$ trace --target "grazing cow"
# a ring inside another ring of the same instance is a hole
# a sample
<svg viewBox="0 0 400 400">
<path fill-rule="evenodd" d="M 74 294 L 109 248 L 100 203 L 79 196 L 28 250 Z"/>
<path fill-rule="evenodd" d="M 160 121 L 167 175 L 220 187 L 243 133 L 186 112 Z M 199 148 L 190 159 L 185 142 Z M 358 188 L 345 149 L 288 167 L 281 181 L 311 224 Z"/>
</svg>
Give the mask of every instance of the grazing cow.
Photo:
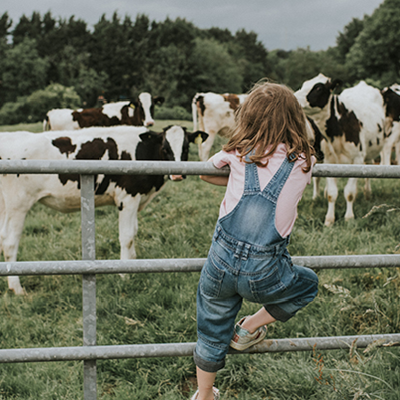
<svg viewBox="0 0 400 400">
<path fill-rule="evenodd" d="M 317 77 L 303 83 L 302 88 L 294 93 L 307 115 L 313 118 L 319 128 L 324 139 L 321 144 L 325 163 L 352 164 L 372 163 L 382 149 L 384 141 L 384 115 L 383 100 L 379 90 L 368 85 L 363 81 L 351 88 L 345 90 L 339 95 L 332 94 L 333 89 L 341 82 L 337 80 L 332 80 L 320 73 Z M 325 220 L 325 225 L 330 226 L 335 221 L 335 203 L 338 191 L 335 178 L 327 178 L 326 194 L 328 199 L 328 209 Z M 346 221 L 354 217 L 353 206 L 357 191 L 357 178 L 350 178 L 344 190 L 347 206 L 345 217 Z M 365 188 L 366 197 L 370 194 L 370 183 L 367 178 Z"/>
<path fill-rule="evenodd" d="M 0 160 L 33 160 L 37 159 L 50 160 L 136 160 L 187 161 L 189 145 L 200 135 L 204 141 L 208 135 L 203 132 L 190 133 L 180 126 L 169 126 L 160 133 L 151 132 L 144 127 L 121 126 L 109 128 L 87 128 L 80 131 L 46 132 L 38 135 L 30 132 L 0 132 Z M 5 261 L 16 261 L 19 242 L 23 229 L 26 214 L 37 201 L 51 208 L 66 213 L 80 210 L 80 180 L 77 174 L 44 175 L 26 174 L 5 174 L 0 176 L 0 247 L 3 251 Z M 165 177 L 161 175 L 96 175 L 95 180 L 95 206 L 113 205 L 119 208 L 119 238 L 121 250 L 121 259 L 136 258 L 134 239 L 138 229 L 137 213 L 147 205 L 166 183 Z M 9 288 L 19 295 L 23 293 L 18 277 L 9 277 Z M 173 176 L 173 180 L 181 180 L 181 176 Z"/>
<path fill-rule="evenodd" d="M 199 123 L 199 129 L 208 133 L 209 137 L 207 141 L 199 144 L 199 156 L 201 161 L 207 161 L 209 156 L 210 151 L 217 134 L 229 137 L 230 131 L 234 124 L 234 113 L 238 107 L 248 95 L 244 94 L 239 95 L 233 94 L 218 94 L 210 92 L 206 93 L 197 93 L 194 97 L 192 101 L 193 130 L 197 130 L 197 118 Z"/>
<path fill-rule="evenodd" d="M 48 112 L 43 123 L 43 130 L 71 130 L 84 128 L 94 126 L 114 126 L 118 125 L 151 126 L 155 123 L 152 116 L 154 113 L 154 104 L 161 104 L 165 101 L 163 97 L 157 97 L 153 98 L 149 93 L 143 92 L 138 97 L 137 101 L 125 101 L 106 104 L 99 108 L 95 108 L 74 110 L 70 109 L 53 109 Z"/>
<path fill-rule="evenodd" d="M 385 138 L 386 136 L 384 147 L 381 154 L 381 164 L 386 165 L 391 165 L 391 156 L 393 145 L 396 150 L 396 163 L 399 164 L 400 160 L 400 85 L 394 83 L 392 86 L 384 88 L 381 93 L 382 93 L 385 110 Z"/>
</svg>

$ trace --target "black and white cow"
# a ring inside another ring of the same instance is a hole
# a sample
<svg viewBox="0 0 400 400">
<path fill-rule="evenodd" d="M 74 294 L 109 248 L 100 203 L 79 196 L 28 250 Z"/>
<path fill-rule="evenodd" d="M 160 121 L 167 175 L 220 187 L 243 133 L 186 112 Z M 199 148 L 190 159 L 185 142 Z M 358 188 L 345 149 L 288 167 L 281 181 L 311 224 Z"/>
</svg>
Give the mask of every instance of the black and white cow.
<svg viewBox="0 0 400 400">
<path fill-rule="evenodd" d="M 306 114 L 312 118 L 318 126 L 324 139 L 321 145 L 325 163 L 340 164 L 356 164 L 371 163 L 381 152 L 384 142 L 384 123 L 385 117 L 382 97 L 380 91 L 362 81 L 354 87 L 346 89 L 339 95 L 332 94 L 333 89 L 341 82 L 319 74 L 318 76 L 303 83 L 302 87 L 295 94 Z M 328 199 L 328 209 L 325 220 L 325 225 L 329 226 L 335 222 L 335 207 L 338 191 L 335 178 L 327 178 L 326 195 Z M 354 218 L 353 205 L 357 192 L 357 178 L 350 178 L 344 190 L 347 207 L 345 216 L 346 220 Z M 368 178 L 365 187 L 365 192 L 368 197 L 371 190 Z"/>
<path fill-rule="evenodd" d="M 391 165 L 391 160 L 392 148 L 395 147 L 396 159 L 396 163 L 399 164 L 400 160 L 400 85 L 394 83 L 392 86 L 384 88 L 381 93 L 383 97 L 385 110 L 385 138 L 386 136 L 384 147 L 381 156 L 381 164 L 386 165 Z"/>
<path fill-rule="evenodd" d="M 190 133 L 180 126 L 170 126 L 160 133 L 151 132 L 144 127 L 121 126 L 109 128 L 87 128 L 79 131 L 47 132 L 40 134 L 25 132 L 0 132 L 0 160 L 67 160 L 142 160 L 187 161 L 189 145 L 200 135 L 204 141 L 208 135 L 203 132 Z M 75 174 L 45 175 L 23 174 L 0 174 L 0 249 L 3 250 L 5 261 L 16 261 L 18 248 L 26 214 L 37 201 L 53 209 L 66 213 L 80 210 L 79 176 Z M 119 208 L 119 238 L 121 249 L 121 259 L 136 258 L 134 241 L 138 228 L 137 215 L 161 189 L 166 182 L 165 176 L 145 175 L 97 175 L 95 185 L 95 206 L 113 205 Z M 8 277 L 9 288 L 18 294 L 24 293 L 18 277 Z M 176 176 L 174 180 L 179 180 L 183 177 Z"/>
<path fill-rule="evenodd" d="M 113 103 L 108 103 L 99 108 L 81 109 L 76 110 L 68 109 L 53 109 L 48 112 L 43 123 L 43 130 L 72 130 L 95 126 L 112 126 L 121 125 L 144 126 L 148 127 L 153 125 L 154 121 L 153 117 L 155 104 L 161 104 L 165 101 L 163 97 L 152 97 L 150 93 L 142 92 L 135 101 L 124 101 Z"/>
<path fill-rule="evenodd" d="M 199 157 L 201 161 L 207 161 L 209 157 L 210 151 L 217 134 L 224 136 L 229 136 L 230 132 L 234 125 L 234 114 L 240 104 L 242 104 L 247 96 L 246 94 L 219 94 L 211 92 L 205 93 L 198 93 L 192 98 L 192 104 L 193 130 L 197 130 L 197 124 L 199 124 L 199 129 L 208 133 L 209 137 L 207 141 L 199 144 Z"/>
</svg>

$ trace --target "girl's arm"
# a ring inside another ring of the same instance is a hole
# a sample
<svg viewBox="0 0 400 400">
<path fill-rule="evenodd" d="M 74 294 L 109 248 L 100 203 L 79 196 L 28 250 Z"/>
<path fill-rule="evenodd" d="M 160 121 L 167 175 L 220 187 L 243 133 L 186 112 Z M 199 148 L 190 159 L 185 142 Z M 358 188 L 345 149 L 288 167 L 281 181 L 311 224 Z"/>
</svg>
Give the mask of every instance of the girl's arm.
<svg viewBox="0 0 400 400">
<path fill-rule="evenodd" d="M 229 177 L 227 176 L 206 175 L 205 175 L 200 175 L 200 179 L 201 179 L 206 182 L 216 185 L 221 186 L 227 186 L 228 181 Z"/>
<path fill-rule="evenodd" d="M 221 186 L 227 186 L 228 181 L 230 176 L 207 175 L 200 175 L 200 179 L 201 179 L 206 182 L 216 185 Z M 212 158 L 214 157 L 211 157 L 208 161 L 208 162 L 212 162 Z"/>
</svg>

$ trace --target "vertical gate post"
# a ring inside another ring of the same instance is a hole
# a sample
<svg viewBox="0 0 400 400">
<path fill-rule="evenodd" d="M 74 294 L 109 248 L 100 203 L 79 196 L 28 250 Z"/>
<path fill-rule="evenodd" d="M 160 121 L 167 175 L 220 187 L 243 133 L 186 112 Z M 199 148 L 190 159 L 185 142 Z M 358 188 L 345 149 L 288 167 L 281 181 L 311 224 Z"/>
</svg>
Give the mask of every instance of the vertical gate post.
<svg viewBox="0 0 400 400">
<path fill-rule="evenodd" d="M 82 260 L 95 260 L 95 217 L 94 194 L 94 175 L 81 175 L 81 220 L 82 242 Z M 92 346 L 96 345 L 96 274 L 85 274 L 82 276 L 83 306 L 83 346 Z M 84 382 L 84 400 L 97 400 L 97 377 L 96 360 L 88 360 L 84 362 L 84 372 L 83 376 Z"/>
</svg>

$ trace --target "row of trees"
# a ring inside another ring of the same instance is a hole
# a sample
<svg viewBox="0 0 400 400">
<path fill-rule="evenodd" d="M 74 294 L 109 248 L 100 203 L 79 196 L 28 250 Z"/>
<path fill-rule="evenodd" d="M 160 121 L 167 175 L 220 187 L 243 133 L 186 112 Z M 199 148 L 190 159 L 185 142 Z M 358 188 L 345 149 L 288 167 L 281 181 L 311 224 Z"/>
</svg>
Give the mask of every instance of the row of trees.
<svg viewBox="0 0 400 400">
<path fill-rule="evenodd" d="M 104 15 L 91 30 L 83 20 L 54 18 L 50 12 L 42 16 L 35 11 L 30 17 L 22 16 L 14 26 L 6 11 L 0 18 L 0 119 L 11 111 L 36 119 L 41 118 L 48 102 L 54 102 L 53 107 L 68 106 L 94 106 L 100 94 L 110 101 L 131 97 L 142 91 L 164 96 L 169 107 L 178 106 L 189 108 L 191 98 L 198 91 L 230 92 L 239 93 L 247 91 L 260 78 L 267 77 L 297 89 L 303 81 L 321 72 L 328 76 L 340 78 L 349 85 L 361 79 L 367 79 L 378 87 L 391 84 L 400 78 L 400 0 L 385 0 L 372 14 L 361 19 L 353 19 L 337 37 L 336 46 L 323 51 L 312 51 L 308 48 L 289 51 L 279 50 L 268 51 L 253 32 L 240 30 L 233 34 L 229 30 L 220 28 L 200 29 L 184 19 L 166 20 L 162 22 L 151 21 L 146 15 L 137 15 L 134 21 L 127 15 L 123 20 L 115 13 L 109 21 Z M 30 105 L 42 98 L 47 99 L 41 111 L 30 112 Z M 35 93 L 36 101 L 30 98 Z M 66 93 L 61 88 L 69 88 Z"/>
</svg>

